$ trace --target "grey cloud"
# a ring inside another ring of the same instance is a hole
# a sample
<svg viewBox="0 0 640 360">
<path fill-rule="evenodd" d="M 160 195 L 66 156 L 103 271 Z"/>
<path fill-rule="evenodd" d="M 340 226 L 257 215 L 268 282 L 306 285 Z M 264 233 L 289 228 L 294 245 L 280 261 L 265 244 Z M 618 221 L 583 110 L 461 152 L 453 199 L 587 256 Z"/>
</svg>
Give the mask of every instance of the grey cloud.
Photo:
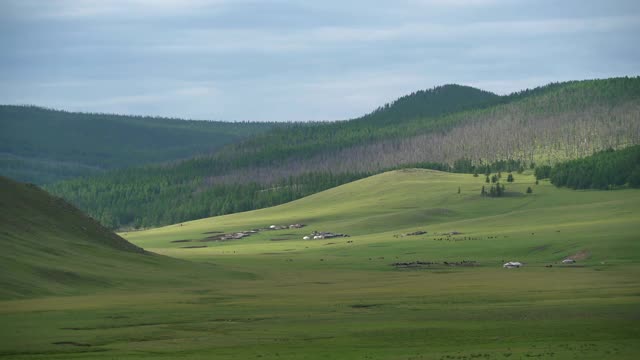
<svg viewBox="0 0 640 360">
<path fill-rule="evenodd" d="M 504 94 L 553 81 L 639 74 L 640 50 L 633 46 L 640 31 L 640 4 L 634 1 L 468 0 L 409 0 L 402 3 L 383 1 L 262 1 L 200 0 L 194 1 L 162 0 L 49 1 L 15 0 L 0 4 L 0 44 L 6 51 L 0 53 L 0 103 L 30 103 L 72 110 L 133 113 L 233 120 L 322 120 L 355 117 L 409 92 L 445 83 L 462 83 Z"/>
</svg>

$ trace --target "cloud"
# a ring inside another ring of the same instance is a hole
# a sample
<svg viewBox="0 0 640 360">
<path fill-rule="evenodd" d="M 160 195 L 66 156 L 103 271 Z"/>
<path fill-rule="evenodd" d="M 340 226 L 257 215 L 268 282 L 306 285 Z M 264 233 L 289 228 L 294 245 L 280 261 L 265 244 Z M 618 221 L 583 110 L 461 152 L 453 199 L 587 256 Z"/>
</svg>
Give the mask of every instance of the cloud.
<svg viewBox="0 0 640 360">
<path fill-rule="evenodd" d="M 141 23 L 93 28 L 85 32 L 56 33 L 43 35 L 43 42 L 40 46 L 26 47 L 20 43 L 17 47 L 8 47 L 9 51 L 23 55 L 46 57 L 51 54 L 57 57 L 62 56 L 88 57 L 92 54 L 142 57 L 172 55 L 204 56 L 211 55 L 290 56 L 320 54 L 325 57 L 334 56 L 341 58 L 353 55 L 354 51 L 365 51 L 379 56 L 388 50 L 413 56 L 412 52 L 431 50 L 435 52 L 440 47 L 460 47 L 462 54 L 478 58 L 489 59 L 493 56 L 518 58 L 530 52 L 523 49 L 529 41 L 539 41 L 547 38 L 551 43 L 562 37 L 580 36 L 582 40 L 590 34 L 605 34 L 617 32 L 640 31 L 640 15 L 628 15 L 582 18 L 562 18 L 512 21 L 504 20 L 445 24 L 436 22 L 418 22 L 376 26 L 320 26 L 297 28 L 283 28 L 219 27 L 203 25 L 174 28 Z M 156 62 L 162 59 L 152 59 Z"/>
<path fill-rule="evenodd" d="M 199 83 L 156 81 L 141 85 L 132 85 L 122 80 L 71 80 L 69 81 L 40 82 L 25 89 L 25 84 L 8 83 L 0 84 L 0 97 L 17 104 L 33 104 L 76 111 L 91 111 L 121 113 L 129 113 L 143 115 L 169 115 L 179 117 L 186 117 L 199 114 L 203 115 L 201 111 L 186 111 L 181 107 L 187 104 L 202 108 L 204 104 L 217 104 L 223 93 L 211 83 Z M 4 89 L 12 89 L 11 93 L 5 93 Z"/>
<path fill-rule="evenodd" d="M 141 44 L 140 50 L 155 52 L 180 53 L 194 53 L 255 52 L 259 53 L 268 52 L 317 51 L 332 47 L 356 46 L 360 44 L 382 43 L 396 41 L 438 42 L 490 38 L 494 40 L 509 38 L 522 38 L 546 35 L 564 35 L 607 32 L 640 27 L 640 16 L 636 15 L 606 17 L 542 19 L 538 20 L 478 22 L 463 24 L 418 23 L 402 24 L 394 26 L 372 27 L 326 26 L 298 30 L 278 29 L 238 29 L 216 28 L 189 29 L 168 33 L 146 44 Z"/>
<path fill-rule="evenodd" d="M 445 83 L 475 85 L 501 94 L 553 81 L 615 75 L 637 75 L 640 70 L 640 51 L 632 45 L 640 30 L 640 3 L 630 1 L 554 0 L 409 0 L 399 3 L 362 0 L 347 1 L 259 0 L 48 0 L 6 0 L 0 4 L 0 69 L 0 98 L 4 102 L 26 102 L 75 110 L 125 112 L 234 120 L 308 120 L 338 119 L 360 115 L 407 93 Z"/>
<path fill-rule="evenodd" d="M 108 97 L 100 99 L 81 102 L 75 104 L 76 106 L 91 107 L 100 106 L 123 105 L 136 104 L 134 105 L 149 104 L 168 101 L 178 101 L 182 98 L 190 98 L 213 97 L 219 94 L 218 90 L 210 86 L 178 86 L 167 90 L 154 92 L 146 91 L 141 94 L 134 94 L 118 96 Z"/>
<path fill-rule="evenodd" d="M 476 7 L 495 6 L 507 2 L 503 0 L 413 0 L 412 3 L 425 6 L 434 7 Z"/>
<path fill-rule="evenodd" d="M 49 0 L 45 2 L 36 0 L 9 0 L 8 6 L 13 8 L 19 15 L 43 19 L 65 19 L 69 20 L 78 19 L 103 19 L 113 20 L 113 17 L 128 18 L 137 18 L 155 16 L 171 16 L 192 14 L 205 9 L 209 10 L 236 3 L 241 0 L 135 0 Z"/>
</svg>

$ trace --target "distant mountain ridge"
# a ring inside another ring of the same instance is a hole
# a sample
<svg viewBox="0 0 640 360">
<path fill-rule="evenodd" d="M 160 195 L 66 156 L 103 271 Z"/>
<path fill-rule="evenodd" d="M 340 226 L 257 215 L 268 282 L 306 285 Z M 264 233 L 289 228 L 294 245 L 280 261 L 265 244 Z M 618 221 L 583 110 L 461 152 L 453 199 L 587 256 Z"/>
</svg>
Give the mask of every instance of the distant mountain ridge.
<svg viewBox="0 0 640 360">
<path fill-rule="evenodd" d="M 640 78 L 619 78 L 555 83 L 505 96 L 500 96 L 468 87 L 449 85 L 409 95 L 358 119 L 325 123 L 300 123 L 286 124 L 226 146 L 209 156 L 159 166 L 155 165 L 114 171 L 97 177 L 71 180 L 48 186 L 48 190 L 71 201 L 110 227 L 148 227 L 276 205 L 386 170 L 414 166 L 443 170 L 470 171 L 475 167 L 498 162 L 506 170 L 582 157 L 606 148 L 620 148 L 640 143 Z M 443 102 L 429 111 L 420 105 L 422 101 Z M 412 107 L 422 116 L 414 116 L 406 109 Z"/>
<path fill-rule="evenodd" d="M 225 147 L 213 158 L 220 163 L 240 163 L 247 165 L 267 164 L 291 157 L 306 157 L 325 152 L 329 148 L 333 151 L 378 140 L 408 136 L 424 131 L 435 124 L 435 120 L 444 116 L 466 110 L 486 108 L 504 102 L 504 98 L 490 92 L 467 86 L 449 84 L 415 92 L 384 105 L 365 115 L 353 119 L 329 122 L 295 123 L 273 129 Z"/>
<path fill-rule="evenodd" d="M 369 145 L 380 145 L 392 142 L 394 147 L 402 146 L 403 141 L 418 136 L 449 133 L 452 129 L 465 125 L 469 125 L 498 117 L 548 118 L 556 115 L 587 111 L 599 107 L 599 117 L 610 116 L 604 112 L 628 103 L 632 103 L 640 99 L 640 77 L 554 83 L 501 96 L 473 88 L 456 85 L 448 85 L 406 96 L 367 115 L 352 120 L 326 123 L 298 124 L 277 128 L 225 147 L 208 159 L 198 160 L 190 166 L 205 168 L 212 173 L 225 172 L 232 168 L 252 166 L 271 166 L 287 161 L 324 157 L 340 158 L 339 151 L 360 148 Z M 416 161 L 435 161 L 451 163 L 460 157 L 474 157 L 490 161 L 515 156 L 504 152 L 498 155 L 476 154 L 463 151 L 456 151 L 455 157 L 447 156 L 437 158 L 423 157 Z M 417 99 L 445 105 L 425 110 Z M 425 153 L 433 153 L 435 149 L 425 149 Z M 423 115 L 412 116 L 412 111 Z M 396 165 L 406 160 L 398 159 Z M 415 158 L 405 162 L 416 162 Z M 371 150 L 363 150 L 371 154 Z M 445 154 L 450 151 L 440 151 Z"/>
<path fill-rule="evenodd" d="M 44 184 L 74 177 L 91 175 L 112 169 L 191 158 L 197 155 L 208 155 L 225 145 L 276 127 L 276 123 L 239 123 L 184 120 L 167 118 L 70 112 L 27 106 L 0 105 L 0 173 L 18 180 Z"/>
</svg>

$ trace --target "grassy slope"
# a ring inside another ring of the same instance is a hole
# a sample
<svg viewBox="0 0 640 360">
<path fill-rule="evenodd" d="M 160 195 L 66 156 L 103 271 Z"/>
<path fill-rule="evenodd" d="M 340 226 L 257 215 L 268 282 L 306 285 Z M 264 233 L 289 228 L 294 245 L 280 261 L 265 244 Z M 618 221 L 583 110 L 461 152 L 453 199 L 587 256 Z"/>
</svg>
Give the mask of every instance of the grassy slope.
<svg viewBox="0 0 640 360">
<path fill-rule="evenodd" d="M 140 293 L 115 292 L 94 296 L 36 299 L 0 303 L 0 321 L 5 325 L 0 338 L 0 353 L 12 358 L 30 358 L 28 354 L 50 358 L 229 358 L 330 359 L 341 358 L 391 359 L 523 359 L 532 357 L 559 359 L 632 359 L 639 351 L 640 332 L 636 325 L 640 310 L 638 219 L 640 190 L 625 190 L 605 192 L 560 190 L 543 181 L 536 187 L 532 176 L 515 174 L 516 183 L 506 187 L 511 196 L 504 198 L 481 198 L 478 193 L 485 180 L 467 175 L 414 170 L 385 173 L 273 208 L 195 221 L 147 231 L 121 235 L 148 250 L 191 260 L 212 261 L 226 269 L 256 274 L 253 279 L 199 282 L 187 287 L 168 286 Z M 304 229 L 269 231 L 238 241 L 175 243 L 169 241 L 202 239 L 211 231 L 233 231 L 302 221 L 310 226 Z M 394 269 L 389 263 L 414 260 L 437 261 L 476 260 L 480 267 L 448 267 L 440 265 L 427 269 Z M 305 241 L 300 238 L 311 230 L 346 232 L 351 238 Z M 543 267 L 577 253 L 589 255 L 576 266 Z M 503 270 L 502 260 L 519 260 L 528 264 L 519 270 Z M 427 235 L 394 237 L 415 230 L 428 230 Z M 456 236 L 434 235 L 452 230 L 464 233 Z M 534 188 L 533 195 L 522 195 L 528 185 Z M 195 249 L 179 248 L 190 245 L 209 246 Z"/>
<path fill-rule="evenodd" d="M 35 186 L 18 183 L 0 176 L 0 247 L 0 299 L 22 298 L 44 296 L 94 293 L 99 290 L 110 289 L 133 289 L 170 283 L 175 285 L 185 283 L 183 277 L 201 270 L 199 265 L 194 267 L 189 263 L 146 252 L 116 235 L 62 200 L 52 197 Z"/>
<path fill-rule="evenodd" d="M 616 262 L 637 260 L 640 255 L 640 245 L 633 240 L 638 229 L 636 211 L 640 193 L 634 190 L 606 192 L 558 189 L 545 182 L 536 186 L 534 176 L 514 174 L 516 183 L 507 185 L 508 196 L 504 198 L 481 198 L 480 189 L 485 184 L 483 176 L 475 178 L 466 174 L 455 174 L 426 170 L 399 170 L 361 180 L 273 208 L 194 221 L 146 231 L 124 234 L 126 238 L 147 249 L 180 257 L 196 257 L 216 255 L 233 250 L 247 256 L 260 254 L 265 251 L 276 252 L 288 248 L 305 249 L 304 255 L 310 257 L 326 255 L 336 261 L 335 265 L 362 267 L 349 254 L 365 257 L 390 255 L 389 248 L 422 250 L 402 260 L 420 257 L 439 259 L 446 257 L 499 263 L 502 259 L 526 257 L 526 261 L 545 262 L 554 261 L 585 248 L 592 251 L 591 262 Z M 282 236 L 276 232 L 268 232 L 236 242 L 205 243 L 209 248 L 187 251 L 176 248 L 185 244 L 171 244 L 166 240 L 181 239 L 202 239 L 206 231 L 238 231 L 275 224 L 297 223 L 310 224 L 306 229 L 280 231 L 294 235 L 290 241 L 268 241 Z M 354 245 L 347 245 L 343 239 L 336 246 L 326 247 L 323 241 L 308 242 L 300 239 L 311 230 L 341 232 L 353 235 Z M 393 236 L 413 230 L 425 230 L 434 233 L 457 231 L 482 240 L 463 241 L 464 235 L 456 236 L 457 242 L 440 242 L 441 234 L 399 239 Z M 629 241 L 602 241 L 611 231 Z M 548 247 L 529 254 L 530 248 L 544 245 Z M 531 195 L 523 194 L 529 185 L 535 190 Z M 486 239 L 499 233 L 502 237 L 496 239 Z M 456 193 L 461 186 L 461 194 Z"/>
</svg>

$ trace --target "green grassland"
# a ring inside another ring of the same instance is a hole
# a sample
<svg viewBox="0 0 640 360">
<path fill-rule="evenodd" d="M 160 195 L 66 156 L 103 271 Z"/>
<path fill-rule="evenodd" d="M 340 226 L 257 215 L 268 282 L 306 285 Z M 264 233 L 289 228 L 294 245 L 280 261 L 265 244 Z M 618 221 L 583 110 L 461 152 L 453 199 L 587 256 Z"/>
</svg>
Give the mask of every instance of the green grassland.
<svg viewBox="0 0 640 360">
<path fill-rule="evenodd" d="M 635 359 L 640 349 L 640 221 L 640 191 L 629 189 L 610 191 L 577 191 L 556 188 L 544 180 L 537 186 L 532 175 L 518 173 L 502 199 L 479 196 L 485 177 L 424 170 L 400 170 L 357 181 L 277 207 L 177 224 L 162 228 L 119 234 L 128 240 L 149 251 L 187 261 L 156 257 L 174 264 L 149 275 L 150 282 L 127 282 L 79 294 L 62 292 L 26 298 L 8 298 L 0 303 L 0 358 L 23 359 L 98 359 L 143 358 L 166 359 L 543 359 Z M 301 229 L 264 230 L 240 240 L 202 241 L 221 232 L 227 233 L 296 223 L 308 225 Z M 350 234 L 345 238 L 301 240 L 313 230 Z M 428 266 L 398 268 L 391 263 L 412 261 L 435 262 Z M 502 262 L 512 260 L 526 263 L 521 269 L 502 269 Z M 579 260 L 573 266 L 559 263 L 569 255 Z M 474 261 L 474 266 L 444 265 L 463 261 Z M 404 236 L 419 229 L 427 234 Z M 118 264 L 113 271 L 129 272 Z M 129 274 L 137 279 L 146 273 Z M 534 193 L 524 194 L 529 185 Z M 92 270 L 98 265 L 84 264 Z M 102 277 L 112 279 L 108 271 Z"/>
</svg>

